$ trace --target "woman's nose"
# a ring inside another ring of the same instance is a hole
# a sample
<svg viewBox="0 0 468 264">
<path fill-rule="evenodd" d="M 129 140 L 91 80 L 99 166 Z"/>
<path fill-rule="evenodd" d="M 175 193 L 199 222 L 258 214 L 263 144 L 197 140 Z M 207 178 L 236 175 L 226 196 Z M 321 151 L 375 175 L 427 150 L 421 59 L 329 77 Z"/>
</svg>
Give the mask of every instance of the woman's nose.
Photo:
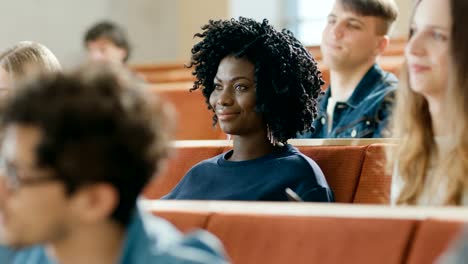
<svg viewBox="0 0 468 264">
<path fill-rule="evenodd" d="M 422 39 L 422 38 L 421 34 L 416 33 L 412 36 L 411 36 L 405 49 L 405 52 L 408 58 L 408 55 L 419 56 L 424 55 L 425 51 L 424 46 L 424 42 Z"/>
<path fill-rule="evenodd" d="M 224 106 L 228 106 L 233 104 L 233 101 L 234 103 L 232 92 L 231 94 L 230 89 L 223 89 L 219 94 L 216 103 L 219 105 Z"/>
</svg>

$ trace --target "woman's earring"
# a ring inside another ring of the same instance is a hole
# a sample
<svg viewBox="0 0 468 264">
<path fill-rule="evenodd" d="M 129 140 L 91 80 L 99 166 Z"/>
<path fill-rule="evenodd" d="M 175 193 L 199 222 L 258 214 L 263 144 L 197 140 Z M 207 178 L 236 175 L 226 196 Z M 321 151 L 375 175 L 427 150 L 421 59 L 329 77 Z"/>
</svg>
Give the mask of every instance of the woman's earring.
<svg viewBox="0 0 468 264">
<path fill-rule="evenodd" d="M 268 124 L 267 127 L 267 137 L 270 142 L 273 146 L 276 146 L 277 145 L 277 141 L 274 137 L 273 132 L 270 128 Z"/>
</svg>

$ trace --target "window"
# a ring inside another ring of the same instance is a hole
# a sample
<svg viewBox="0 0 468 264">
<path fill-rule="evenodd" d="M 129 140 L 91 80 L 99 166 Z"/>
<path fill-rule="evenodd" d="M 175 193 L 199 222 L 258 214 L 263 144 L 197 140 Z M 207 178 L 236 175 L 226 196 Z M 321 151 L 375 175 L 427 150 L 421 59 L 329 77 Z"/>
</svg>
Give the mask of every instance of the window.
<svg viewBox="0 0 468 264">
<path fill-rule="evenodd" d="M 327 17 L 333 6 L 334 0 L 297 0 L 293 1 L 289 1 L 288 8 L 290 16 L 287 27 L 291 29 L 299 40 L 305 45 L 320 45 L 322 32 L 326 25 Z"/>
</svg>

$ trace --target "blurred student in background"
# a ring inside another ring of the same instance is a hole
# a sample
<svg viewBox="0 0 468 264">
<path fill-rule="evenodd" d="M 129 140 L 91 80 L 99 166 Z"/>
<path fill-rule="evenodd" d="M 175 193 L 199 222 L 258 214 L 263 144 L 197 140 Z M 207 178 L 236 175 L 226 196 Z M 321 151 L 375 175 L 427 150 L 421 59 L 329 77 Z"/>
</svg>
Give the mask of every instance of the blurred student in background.
<svg viewBox="0 0 468 264">
<path fill-rule="evenodd" d="M 113 22 L 107 21 L 102 21 L 89 28 L 85 34 L 84 43 L 88 56 L 88 60 L 94 62 L 101 62 L 117 64 L 126 64 L 130 56 L 131 48 L 130 42 L 129 42 L 126 31 L 119 25 Z"/>
<path fill-rule="evenodd" d="M 5 94 L 14 89 L 15 83 L 31 74 L 34 74 L 42 72 L 48 72 L 52 73 L 61 71 L 60 63 L 53 53 L 46 47 L 40 43 L 29 41 L 22 41 L 0 54 L 0 96 Z"/>
<path fill-rule="evenodd" d="M 389 43 L 389 31 L 398 14 L 397 6 L 393 0 L 336 0 L 332 10 L 328 16 L 328 23 L 323 31 L 321 47 L 323 62 L 330 70 L 330 83 L 328 89 L 320 99 L 318 118 L 312 124 L 316 131 L 297 136 L 301 138 L 369 138 L 382 137 L 382 131 L 386 128 L 393 102 L 394 91 L 397 84 L 397 78 L 392 74 L 384 71 L 376 64 L 376 59 L 387 47 Z"/>
<path fill-rule="evenodd" d="M 22 264 L 83 263 L 126 263 L 225 263 L 222 248 L 218 240 L 206 232 L 198 231 L 185 236 L 169 223 L 137 208 L 136 201 L 142 189 L 159 168 L 160 162 L 167 154 L 170 132 L 165 124 L 165 113 L 156 101 L 150 102 L 142 89 L 122 72 L 90 67 L 74 73 L 45 75 L 24 84 L 9 100 L 4 113 L 3 124 L 5 135 L 2 147 L 2 174 L 0 178 L 0 234 L 3 241 L 9 248 L 0 246 L 0 263 Z"/>
</svg>

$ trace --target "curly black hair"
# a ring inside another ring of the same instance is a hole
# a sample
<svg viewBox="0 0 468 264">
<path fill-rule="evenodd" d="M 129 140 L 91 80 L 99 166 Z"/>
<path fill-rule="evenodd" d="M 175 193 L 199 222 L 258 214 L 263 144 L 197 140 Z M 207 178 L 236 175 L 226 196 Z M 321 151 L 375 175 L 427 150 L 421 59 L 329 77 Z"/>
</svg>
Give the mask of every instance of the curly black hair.
<svg viewBox="0 0 468 264">
<path fill-rule="evenodd" d="M 256 111 L 261 113 L 275 139 L 284 143 L 289 139 L 295 137 L 299 133 L 312 130 L 311 123 L 317 115 L 317 100 L 324 82 L 315 60 L 307 50 L 293 35 L 289 30 L 276 31 L 269 23 L 267 19 L 260 23 L 248 18 L 240 17 L 239 19 L 221 20 L 211 20 L 201 28 L 202 32 L 194 35 L 203 39 L 193 46 L 191 60 L 187 67 L 195 67 L 192 73 L 197 79 L 190 91 L 201 89 L 210 110 L 215 111 L 209 102 L 209 98 L 214 89 L 214 81 L 220 62 L 224 57 L 232 55 L 238 58 L 246 58 L 255 65 L 256 90 Z M 217 116 L 213 115 L 213 125 L 217 124 Z"/>
</svg>

